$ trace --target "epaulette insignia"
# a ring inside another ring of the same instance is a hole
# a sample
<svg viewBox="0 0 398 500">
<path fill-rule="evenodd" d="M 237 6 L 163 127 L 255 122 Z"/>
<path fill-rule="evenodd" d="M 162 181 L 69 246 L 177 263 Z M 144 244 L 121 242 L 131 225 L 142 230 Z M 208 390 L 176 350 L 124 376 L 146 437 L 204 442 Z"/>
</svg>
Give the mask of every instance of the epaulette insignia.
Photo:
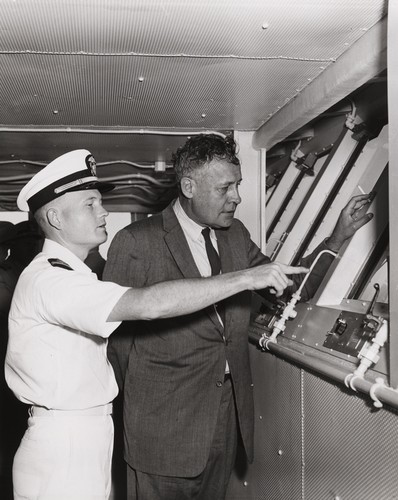
<svg viewBox="0 0 398 500">
<path fill-rule="evenodd" d="M 59 267 L 68 270 L 73 270 L 68 264 L 61 260 L 56 258 L 49 258 L 48 261 L 53 267 Z"/>
</svg>

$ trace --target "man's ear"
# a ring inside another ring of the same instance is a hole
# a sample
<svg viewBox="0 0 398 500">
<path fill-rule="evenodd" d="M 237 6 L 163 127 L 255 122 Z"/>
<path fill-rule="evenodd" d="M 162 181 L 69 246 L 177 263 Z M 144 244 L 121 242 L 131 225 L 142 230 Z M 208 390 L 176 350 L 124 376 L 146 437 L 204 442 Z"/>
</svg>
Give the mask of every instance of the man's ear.
<svg viewBox="0 0 398 500">
<path fill-rule="evenodd" d="M 183 177 L 181 180 L 180 185 L 181 191 L 184 196 L 189 199 L 192 198 L 195 187 L 195 180 L 191 178 L 187 177 Z"/>
<path fill-rule="evenodd" d="M 46 218 L 49 225 L 59 230 L 61 225 L 60 221 L 59 216 L 57 209 L 53 208 L 49 208 L 46 213 Z"/>
</svg>

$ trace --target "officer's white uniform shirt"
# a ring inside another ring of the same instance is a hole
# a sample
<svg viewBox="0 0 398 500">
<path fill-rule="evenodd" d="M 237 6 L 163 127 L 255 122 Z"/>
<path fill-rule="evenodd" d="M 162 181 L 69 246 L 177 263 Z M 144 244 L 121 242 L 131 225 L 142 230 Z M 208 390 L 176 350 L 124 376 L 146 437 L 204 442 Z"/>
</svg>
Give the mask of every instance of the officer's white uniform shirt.
<svg viewBox="0 0 398 500">
<path fill-rule="evenodd" d="M 22 273 L 15 289 L 9 316 L 9 338 L 5 366 L 6 379 L 9 386 L 20 400 L 28 404 L 63 410 L 79 410 L 107 404 L 114 399 L 118 391 L 112 367 L 107 358 L 107 337 L 119 326 L 120 322 L 106 322 L 107 318 L 115 305 L 128 288 L 113 283 L 98 281 L 96 275 L 74 254 L 54 241 L 46 240 L 42 250 Z M 48 259 L 58 259 L 70 266 L 73 270 L 51 265 Z"/>
</svg>

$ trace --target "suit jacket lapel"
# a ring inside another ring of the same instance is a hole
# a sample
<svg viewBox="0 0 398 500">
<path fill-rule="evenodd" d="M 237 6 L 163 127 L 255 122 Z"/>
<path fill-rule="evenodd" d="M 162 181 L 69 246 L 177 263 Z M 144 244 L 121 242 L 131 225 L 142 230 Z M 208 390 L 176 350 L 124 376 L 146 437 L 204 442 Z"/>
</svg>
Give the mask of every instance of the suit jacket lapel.
<svg viewBox="0 0 398 500">
<path fill-rule="evenodd" d="M 178 267 L 185 278 L 200 278 L 201 276 L 190 250 L 187 240 L 175 214 L 171 203 L 163 212 L 163 225 L 166 233 L 164 238 L 166 244 Z M 205 309 L 210 318 L 222 336 L 223 330 L 213 306 L 211 306 Z"/>
</svg>

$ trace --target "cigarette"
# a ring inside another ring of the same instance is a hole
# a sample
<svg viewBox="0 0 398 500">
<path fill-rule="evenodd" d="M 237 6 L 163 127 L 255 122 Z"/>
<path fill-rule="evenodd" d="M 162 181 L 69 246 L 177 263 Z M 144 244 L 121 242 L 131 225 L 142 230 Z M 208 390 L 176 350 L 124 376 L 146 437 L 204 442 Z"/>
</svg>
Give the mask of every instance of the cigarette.
<svg viewBox="0 0 398 500">
<path fill-rule="evenodd" d="M 358 187 L 358 190 L 362 193 L 360 194 L 365 194 L 365 192 L 360 185 L 356 186 Z"/>
</svg>

